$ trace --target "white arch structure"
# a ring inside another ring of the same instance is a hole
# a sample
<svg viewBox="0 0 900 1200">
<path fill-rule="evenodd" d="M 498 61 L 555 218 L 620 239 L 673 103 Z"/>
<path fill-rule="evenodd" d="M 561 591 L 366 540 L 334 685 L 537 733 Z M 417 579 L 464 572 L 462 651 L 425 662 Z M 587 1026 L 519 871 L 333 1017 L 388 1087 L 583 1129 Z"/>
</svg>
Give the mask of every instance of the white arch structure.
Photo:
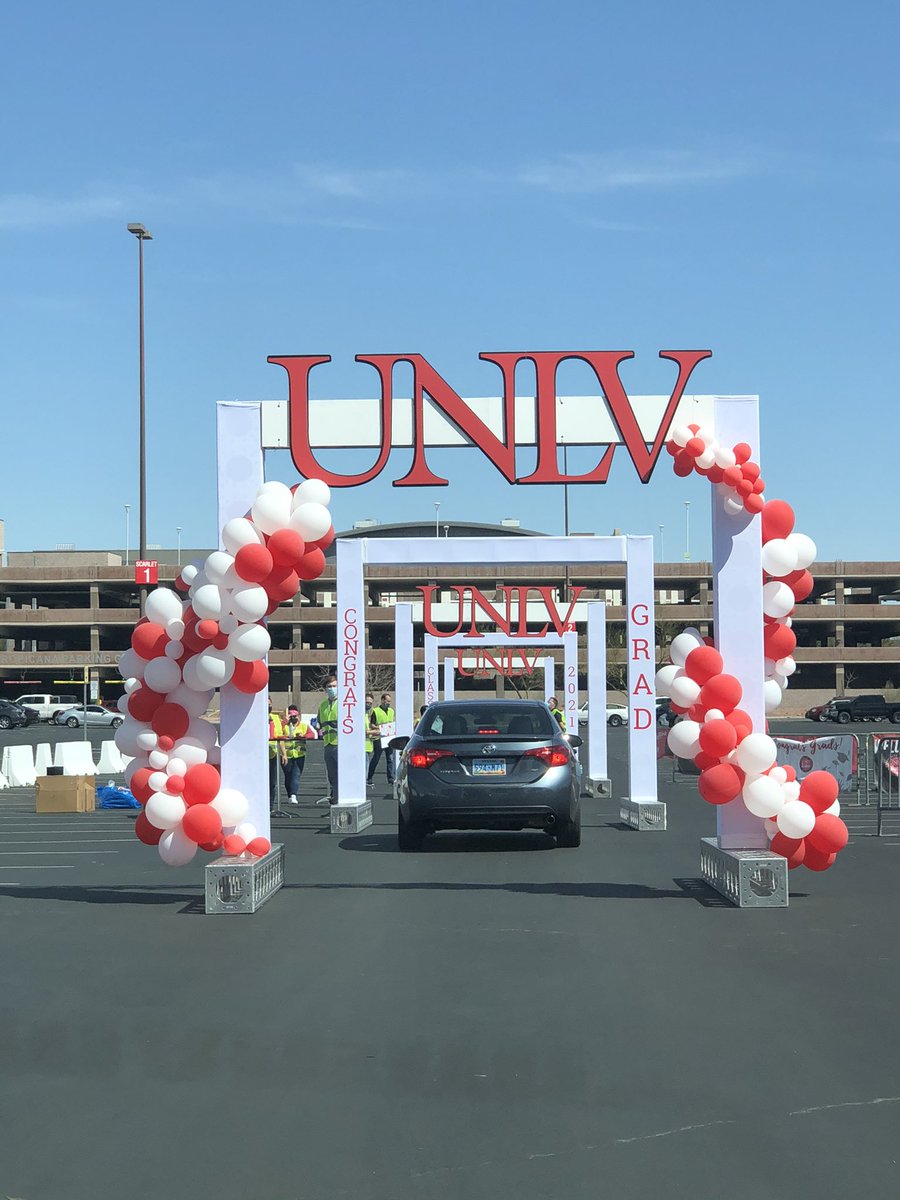
<svg viewBox="0 0 900 1200">
<path fill-rule="evenodd" d="M 442 677 L 443 697 L 446 701 L 455 699 L 455 663 L 453 657 L 449 656 L 443 659 L 441 671 Z M 555 695 L 555 668 L 556 660 L 550 655 L 540 658 L 540 666 L 543 676 L 545 702 Z"/>
</svg>

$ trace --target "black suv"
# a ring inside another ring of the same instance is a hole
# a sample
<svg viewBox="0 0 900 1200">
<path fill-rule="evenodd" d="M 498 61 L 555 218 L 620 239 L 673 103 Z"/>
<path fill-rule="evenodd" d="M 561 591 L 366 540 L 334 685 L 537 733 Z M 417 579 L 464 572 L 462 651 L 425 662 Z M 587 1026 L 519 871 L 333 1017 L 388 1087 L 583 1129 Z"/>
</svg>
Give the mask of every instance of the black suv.
<svg viewBox="0 0 900 1200">
<path fill-rule="evenodd" d="M 11 701 L 0 698 L 0 729 L 8 729 L 14 727 L 24 727 L 38 720 L 37 714 Z"/>
</svg>

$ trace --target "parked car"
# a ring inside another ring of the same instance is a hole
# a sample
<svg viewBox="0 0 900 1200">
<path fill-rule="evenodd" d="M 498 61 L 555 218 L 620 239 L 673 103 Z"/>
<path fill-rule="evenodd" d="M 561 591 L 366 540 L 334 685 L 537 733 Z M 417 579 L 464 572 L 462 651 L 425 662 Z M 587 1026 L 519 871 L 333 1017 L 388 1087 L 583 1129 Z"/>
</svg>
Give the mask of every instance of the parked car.
<svg viewBox="0 0 900 1200">
<path fill-rule="evenodd" d="M 411 738 L 397 737 L 390 742 L 391 749 L 402 751 L 398 775 L 398 841 L 401 851 L 419 850 L 426 835 L 442 829 L 542 829 L 554 836 L 559 847 L 578 847 L 581 840 L 581 769 L 572 751 L 583 743 L 578 735 L 565 736 L 545 703 L 535 701 L 463 700 L 430 704 Z"/>
<path fill-rule="evenodd" d="M 888 719 L 894 723 L 900 723 L 900 701 L 888 701 L 881 695 L 864 695 L 851 698 L 834 698 L 826 707 L 823 718 L 845 724 L 851 721 L 874 721 Z"/>
<path fill-rule="evenodd" d="M 52 722 L 61 710 L 80 704 L 77 696 L 73 694 L 42 694 L 28 694 L 18 697 L 15 702 L 29 710 L 35 712 L 38 720 Z"/>
<path fill-rule="evenodd" d="M 627 706 L 615 704 L 607 704 L 606 712 L 607 720 L 607 724 L 612 727 L 620 727 L 628 724 L 629 711 Z M 578 720 L 580 725 L 588 721 L 589 707 L 589 701 L 585 701 L 579 710 Z"/>
<path fill-rule="evenodd" d="M 822 721 L 826 719 L 825 714 L 827 710 L 838 698 L 832 698 L 832 699 L 820 705 L 814 706 L 807 710 L 805 714 L 806 719 L 817 721 Z"/>
<path fill-rule="evenodd" d="M 664 728 L 669 728 L 679 720 L 681 714 L 674 712 L 670 700 L 666 698 L 658 700 L 656 704 L 656 718 L 657 726 Z"/>
<path fill-rule="evenodd" d="M 117 729 L 123 722 L 123 717 L 120 712 L 107 709 L 98 705 L 88 705 L 86 709 L 82 706 L 64 710 L 56 716 L 55 723 L 73 728 L 85 725 L 92 726 L 108 726 Z"/>
<path fill-rule="evenodd" d="M 23 727 L 36 722 L 38 718 L 34 713 L 16 702 L 5 699 L 0 699 L 0 729 L 7 729 L 15 727 Z"/>
</svg>

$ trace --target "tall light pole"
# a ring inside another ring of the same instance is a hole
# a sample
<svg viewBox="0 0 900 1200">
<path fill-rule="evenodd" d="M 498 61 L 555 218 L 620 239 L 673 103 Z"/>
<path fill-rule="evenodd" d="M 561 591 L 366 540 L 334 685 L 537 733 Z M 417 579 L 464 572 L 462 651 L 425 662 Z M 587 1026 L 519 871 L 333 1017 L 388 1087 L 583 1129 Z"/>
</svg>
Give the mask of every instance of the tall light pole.
<svg viewBox="0 0 900 1200">
<path fill-rule="evenodd" d="M 130 554 L 130 504 L 124 504 L 125 514 L 125 566 L 129 566 Z"/>
<path fill-rule="evenodd" d="M 685 545 L 684 560 L 690 561 L 690 525 L 689 521 L 690 509 L 690 501 L 684 501 L 685 511 Z"/>
<path fill-rule="evenodd" d="M 181 539 L 182 527 L 176 527 L 177 539 L 177 563 L 180 567 L 181 563 Z"/>
<path fill-rule="evenodd" d="M 660 534 L 660 561 L 665 562 L 664 541 L 664 525 L 660 524 L 658 527 Z"/>
<path fill-rule="evenodd" d="M 440 501 L 434 502 L 435 512 L 435 536 L 439 537 L 440 535 L 439 518 Z"/>
<path fill-rule="evenodd" d="M 145 424 L 145 380 L 143 270 L 143 244 L 145 240 L 152 240 L 152 235 L 141 223 L 128 223 L 127 231 L 137 237 L 139 244 L 139 367 L 140 389 L 139 426 L 140 494 L 140 539 L 139 558 L 144 561 L 147 555 L 146 536 L 146 447 Z"/>
</svg>

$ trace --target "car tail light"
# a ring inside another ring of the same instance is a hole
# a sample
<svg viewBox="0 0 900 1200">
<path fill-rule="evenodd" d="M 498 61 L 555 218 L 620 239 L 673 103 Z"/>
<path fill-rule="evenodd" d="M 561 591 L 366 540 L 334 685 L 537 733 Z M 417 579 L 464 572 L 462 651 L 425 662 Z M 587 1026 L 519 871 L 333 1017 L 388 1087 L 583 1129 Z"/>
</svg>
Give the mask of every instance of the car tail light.
<svg viewBox="0 0 900 1200">
<path fill-rule="evenodd" d="M 477 731 L 479 735 L 495 736 L 499 734 L 499 729 L 495 728 L 485 728 L 479 727 Z"/>
<path fill-rule="evenodd" d="M 522 757 L 534 757 L 539 759 L 547 766 L 564 766 L 570 764 L 571 758 L 568 748 L 559 746 L 543 746 L 525 750 Z"/>
<path fill-rule="evenodd" d="M 439 759 L 453 756 L 452 752 L 448 750 L 438 749 L 427 749 L 425 750 L 417 750 L 410 753 L 408 757 L 408 762 L 411 767 L 422 768 L 429 768 Z"/>
</svg>

